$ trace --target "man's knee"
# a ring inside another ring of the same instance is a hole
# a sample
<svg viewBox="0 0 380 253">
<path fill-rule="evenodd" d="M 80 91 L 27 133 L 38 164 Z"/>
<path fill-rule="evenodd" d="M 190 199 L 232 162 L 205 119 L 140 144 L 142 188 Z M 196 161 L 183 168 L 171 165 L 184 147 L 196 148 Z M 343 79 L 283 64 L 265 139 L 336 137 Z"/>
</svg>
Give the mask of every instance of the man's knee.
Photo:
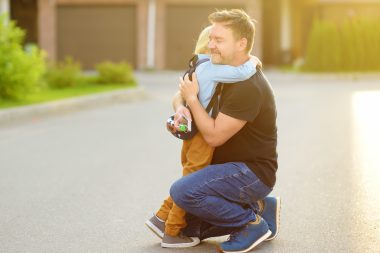
<svg viewBox="0 0 380 253">
<path fill-rule="evenodd" d="M 190 187 L 187 186 L 185 181 L 183 177 L 173 183 L 170 189 L 170 195 L 175 203 L 180 207 L 184 209 L 190 205 L 191 205 L 193 198 L 194 200 L 193 194 L 189 191 Z"/>
<path fill-rule="evenodd" d="M 181 182 L 182 180 L 180 179 L 176 181 L 175 181 L 172 185 L 170 189 L 170 195 L 175 203 L 180 206 L 182 202 L 183 196 L 183 190 L 184 190 Z"/>
</svg>

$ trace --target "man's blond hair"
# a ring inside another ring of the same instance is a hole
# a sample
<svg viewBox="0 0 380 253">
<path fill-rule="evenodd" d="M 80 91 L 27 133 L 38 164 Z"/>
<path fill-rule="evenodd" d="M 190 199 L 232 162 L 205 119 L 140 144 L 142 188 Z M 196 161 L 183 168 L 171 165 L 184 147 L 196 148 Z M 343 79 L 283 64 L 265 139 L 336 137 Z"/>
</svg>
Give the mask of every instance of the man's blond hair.
<svg viewBox="0 0 380 253">
<path fill-rule="evenodd" d="M 211 23 L 221 23 L 226 26 L 232 30 L 233 34 L 237 40 L 244 38 L 248 39 L 247 41 L 246 53 L 250 53 L 253 47 L 254 41 L 255 29 L 254 20 L 249 17 L 247 13 L 240 9 L 233 9 L 229 10 L 219 10 L 209 15 L 208 18 Z"/>
</svg>

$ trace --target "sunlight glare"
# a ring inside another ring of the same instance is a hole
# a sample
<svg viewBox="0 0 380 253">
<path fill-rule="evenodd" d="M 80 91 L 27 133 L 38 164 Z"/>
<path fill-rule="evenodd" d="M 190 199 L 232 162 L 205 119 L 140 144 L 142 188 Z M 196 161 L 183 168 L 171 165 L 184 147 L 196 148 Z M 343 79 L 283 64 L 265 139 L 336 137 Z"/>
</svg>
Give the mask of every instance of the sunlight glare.
<svg viewBox="0 0 380 253">
<path fill-rule="evenodd" d="M 354 122 L 354 155 L 356 159 L 356 165 L 355 167 L 359 169 L 359 175 L 361 175 L 360 182 L 366 202 L 373 206 L 374 210 L 378 210 L 378 216 L 380 213 L 380 91 L 366 91 L 364 92 L 358 92 L 353 95 L 352 106 L 353 104 Z"/>
</svg>

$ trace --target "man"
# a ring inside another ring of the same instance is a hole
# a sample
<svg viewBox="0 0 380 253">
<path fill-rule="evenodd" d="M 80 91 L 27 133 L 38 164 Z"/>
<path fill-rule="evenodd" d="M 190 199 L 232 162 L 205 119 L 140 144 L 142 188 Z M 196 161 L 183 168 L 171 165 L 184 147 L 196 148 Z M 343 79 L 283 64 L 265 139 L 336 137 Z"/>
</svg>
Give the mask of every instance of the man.
<svg viewBox="0 0 380 253">
<path fill-rule="evenodd" d="M 277 162 L 277 147 L 276 108 L 272 88 L 259 68 L 257 73 L 246 81 L 224 86 L 220 96 L 219 112 L 215 119 L 211 118 L 201 105 L 197 97 L 198 89 L 196 75 L 192 76 L 192 81 L 187 77 L 180 81 L 180 95 L 174 99 L 173 105 L 178 115 L 191 115 L 184 105 L 183 98 L 191 111 L 195 122 L 199 130 L 210 146 L 216 147 L 211 165 L 199 171 L 178 180 L 171 187 L 170 194 L 176 204 L 187 212 L 201 219 L 207 226 L 202 225 L 198 234 L 201 239 L 212 236 L 231 233 L 229 240 L 220 245 L 220 252 L 248 252 L 263 241 L 272 239 L 277 235 L 278 229 L 280 202 L 279 198 L 271 198 L 266 196 L 272 191 L 276 180 Z M 222 64 L 238 66 L 247 61 L 253 46 L 255 28 L 253 22 L 243 10 L 225 10 L 213 13 L 208 17 L 213 26 L 210 35 L 209 48 L 211 52 L 211 59 L 214 64 Z M 212 233 L 204 234 L 205 230 L 210 231 L 211 228 Z"/>
</svg>

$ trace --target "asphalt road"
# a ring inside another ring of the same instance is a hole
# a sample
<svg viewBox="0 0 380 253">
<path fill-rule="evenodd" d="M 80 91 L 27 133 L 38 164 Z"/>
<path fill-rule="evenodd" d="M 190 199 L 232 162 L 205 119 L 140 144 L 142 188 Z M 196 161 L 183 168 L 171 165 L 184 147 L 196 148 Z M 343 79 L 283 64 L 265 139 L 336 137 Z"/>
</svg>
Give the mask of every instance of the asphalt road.
<svg viewBox="0 0 380 253">
<path fill-rule="evenodd" d="M 24 122 L 0 127 L 0 252 L 113 252 L 144 253 L 215 252 L 215 244 L 226 238 L 207 240 L 197 247 L 177 250 L 161 249 L 159 241 L 143 224 L 158 208 L 167 195 L 171 183 L 179 177 L 181 172 L 179 158 L 181 143 L 165 131 L 164 122 L 171 112 L 170 100 L 176 89 L 179 72 L 137 73 L 138 80 L 148 91 L 150 98 L 131 103 L 116 104 L 40 118 L 36 117 Z M 358 77 L 329 75 L 325 76 L 284 74 L 268 71 L 268 78 L 271 82 L 277 96 L 279 140 L 279 166 L 277 183 L 273 194 L 281 196 L 283 200 L 280 232 L 276 240 L 263 243 L 253 251 L 262 253 L 277 252 L 345 252 L 380 253 L 380 133 L 380 85 L 379 76 Z"/>
</svg>

